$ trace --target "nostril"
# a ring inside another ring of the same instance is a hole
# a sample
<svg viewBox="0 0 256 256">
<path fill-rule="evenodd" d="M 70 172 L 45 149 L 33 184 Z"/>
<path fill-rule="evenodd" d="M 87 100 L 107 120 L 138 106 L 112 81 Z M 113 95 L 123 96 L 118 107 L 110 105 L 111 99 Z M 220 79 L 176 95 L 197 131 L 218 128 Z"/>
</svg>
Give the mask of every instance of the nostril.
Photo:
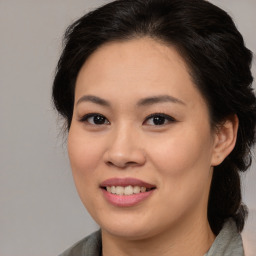
<svg viewBox="0 0 256 256">
<path fill-rule="evenodd" d="M 140 166 L 144 164 L 146 160 L 144 152 L 141 150 L 134 150 L 126 151 L 126 152 L 115 149 L 115 151 L 112 147 L 112 149 L 107 150 L 104 155 L 104 162 L 109 166 L 114 166 L 119 168 L 123 168 L 136 166 Z"/>
<path fill-rule="evenodd" d="M 135 162 L 134 161 L 122 162 L 117 162 L 117 160 L 114 164 L 112 161 L 108 161 L 105 163 L 109 166 L 115 166 L 121 168 L 125 168 L 131 166 L 136 166 L 139 164 Z"/>
<path fill-rule="evenodd" d="M 125 164 L 127 165 L 137 165 L 139 164 L 133 161 L 130 161 Z"/>
<path fill-rule="evenodd" d="M 115 165 L 110 161 L 107 161 L 106 164 L 110 166 L 111 166 Z"/>
</svg>

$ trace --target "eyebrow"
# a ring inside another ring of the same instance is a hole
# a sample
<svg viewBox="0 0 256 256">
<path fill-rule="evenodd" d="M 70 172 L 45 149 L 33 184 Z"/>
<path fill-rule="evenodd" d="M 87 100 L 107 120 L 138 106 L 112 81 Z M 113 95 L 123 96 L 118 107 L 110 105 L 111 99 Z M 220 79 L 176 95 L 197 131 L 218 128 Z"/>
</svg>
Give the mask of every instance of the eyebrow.
<svg viewBox="0 0 256 256">
<path fill-rule="evenodd" d="M 149 97 L 139 100 L 139 103 L 138 101 L 137 106 L 147 106 L 152 105 L 158 103 L 162 103 L 166 102 L 177 103 L 182 105 L 186 105 L 183 101 L 179 99 L 172 96 L 166 95 L 161 95 L 157 96 Z"/>
<path fill-rule="evenodd" d="M 136 105 L 139 106 L 147 106 L 159 103 L 170 102 L 174 103 L 178 103 L 182 105 L 186 105 L 183 101 L 172 96 L 166 95 L 161 95 L 157 96 L 154 96 L 141 99 L 140 99 Z M 82 102 L 90 102 L 103 106 L 110 107 L 111 105 L 108 101 L 99 97 L 91 95 L 84 95 L 77 101 L 76 105 L 80 104 Z"/>
<path fill-rule="evenodd" d="M 91 95 L 86 95 L 82 96 L 77 102 L 76 105 L 77 105 L 82 102 L 91 102 L 99 105 L 104 106 L 110 107 L 110 103 L 107 101 L 99 97 Z"/>
</svg>

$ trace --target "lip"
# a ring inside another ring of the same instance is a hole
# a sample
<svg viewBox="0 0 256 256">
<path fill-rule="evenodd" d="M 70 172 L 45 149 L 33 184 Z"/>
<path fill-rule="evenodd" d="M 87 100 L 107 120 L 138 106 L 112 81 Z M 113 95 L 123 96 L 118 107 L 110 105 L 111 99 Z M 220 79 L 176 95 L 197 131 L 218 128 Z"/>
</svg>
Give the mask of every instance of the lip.
<svg viewBox="0 0 256 256">
<path fill-rule="evenodd" d="M 100 184 L 100 188 L 102 191 L 104 198 L 111 204 L 115 206 L 122 207 L 131 207 L 136 205 L 147 199 L 149 197 L 154 193 L 155 189 L 151 188 L 155 188 L 157 187 L 152 184 L 150 184 L 141 180 L 133 178 L 112 178 L 104 181 Z M 118 195 L 110 193 L 104 189 L 106 188 L 104 187 L 111 186 L 130 186 L 128 185 L 144 187 L 151 190 L 145 192 L 141 192 L 137 194 L 127 195 Z"/>
<path fill-rule="evenodd" d="M 145 187 L 149 189 L 152 188 L 156 188 L 156 186 L 135 178 L 131 178 L 130 177 L 126 178 L 114 178 L 108 179 L 104 181 L 100 184 L 100 187 L 115 186 L 127 186 L 131 185 L 132 186 L 136 186 Z"/>
</svg>

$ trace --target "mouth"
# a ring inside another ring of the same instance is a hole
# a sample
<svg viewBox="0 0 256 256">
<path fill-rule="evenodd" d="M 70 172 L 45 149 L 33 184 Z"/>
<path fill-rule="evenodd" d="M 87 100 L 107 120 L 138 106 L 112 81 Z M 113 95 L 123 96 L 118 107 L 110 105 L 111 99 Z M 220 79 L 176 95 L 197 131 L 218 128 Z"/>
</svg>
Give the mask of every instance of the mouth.
<svg viewBox="0 0 256 256">
<path fill-rule="evenodd" d="M 144 186 L 135 186 L 129 185 L 127 186 L 112 186 L 100 187 L 103 189 L 112 194 L 119 195 L 119 196 L 123 195 L 127 196 L 135 194 L 138 194 L 148 192 L 157 188 L 155 187 L 148 188 Z"/>
<path fill-rule="evenodd" d="M 144 181 L 132 178 L 114 178 L 106 180 L 100 184 L 100 188 L 103 192 L 103 194 L 107 200 L 107 201 L 116 206 L 120 206 L 122 207 L 127 206 L 132 206 L 137 204 L 147 199 L 157 188 L 155 185 L 144 182 Z"/>
</svg>

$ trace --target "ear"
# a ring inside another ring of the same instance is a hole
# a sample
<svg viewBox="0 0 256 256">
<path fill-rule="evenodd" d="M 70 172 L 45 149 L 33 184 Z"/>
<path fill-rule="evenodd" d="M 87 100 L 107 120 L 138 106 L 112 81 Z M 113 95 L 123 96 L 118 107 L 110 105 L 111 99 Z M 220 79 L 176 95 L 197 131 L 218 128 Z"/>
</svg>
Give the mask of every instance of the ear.
<svg viewBox="0 0 256 256">
<path fill-rule="evenodd" d="M 231 152 L 235 146 L 237 137 L 237 134 L 239 122 L 237 115 L 231 115 L 222 123 L 217 127 L 214 136 L 215 136 L 214 141 L 214 145 L 211 164 L 213 165 L 211 166 L 216 166 L 222 163 L 224 160 Z"/>
</svg>

